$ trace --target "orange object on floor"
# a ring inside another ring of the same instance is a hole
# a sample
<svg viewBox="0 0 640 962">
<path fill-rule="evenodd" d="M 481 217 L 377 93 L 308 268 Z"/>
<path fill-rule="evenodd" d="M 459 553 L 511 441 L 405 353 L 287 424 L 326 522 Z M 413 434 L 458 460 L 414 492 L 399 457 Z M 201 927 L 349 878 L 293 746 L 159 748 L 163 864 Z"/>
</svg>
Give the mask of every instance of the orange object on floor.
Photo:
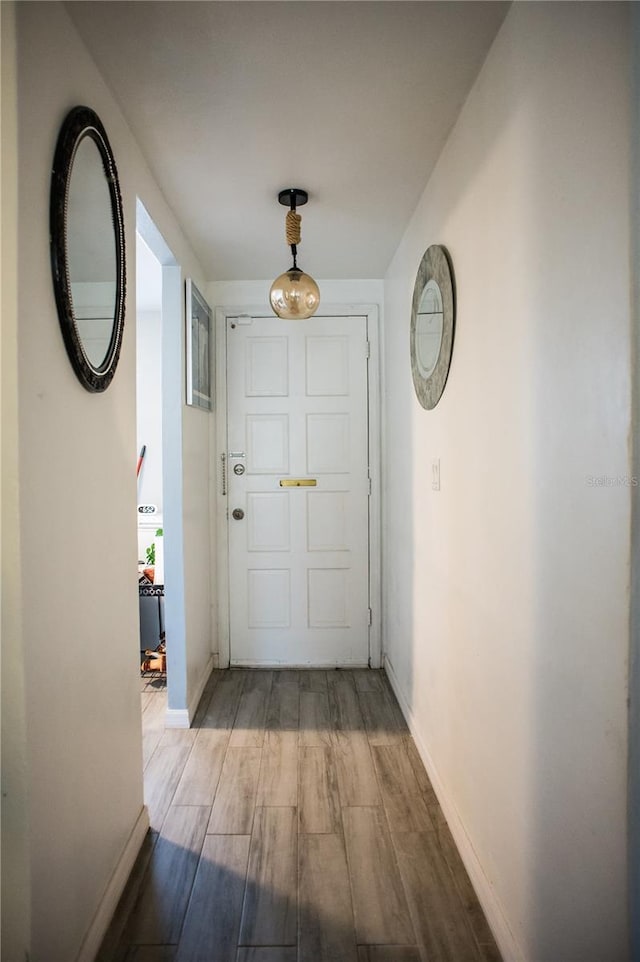
<svg viewBox="0 0 640 962">
<path fill-rule="evenodd" d="M 166 672 L 166 654 L 161 654 L 159 655 L 155 652 L 145 652 L 145 655 L 152 656 L 145 658 L 141 665 L 141 672 L 154 671 Z"/>
<path fill-rule="evenodd" d="M 166 641 L 161 641 L 156 650 L 145 650 L 145 658 L 141 665 L 141 672 L 154 671 L 158 671 L 166 673 Z"/>
</svg>

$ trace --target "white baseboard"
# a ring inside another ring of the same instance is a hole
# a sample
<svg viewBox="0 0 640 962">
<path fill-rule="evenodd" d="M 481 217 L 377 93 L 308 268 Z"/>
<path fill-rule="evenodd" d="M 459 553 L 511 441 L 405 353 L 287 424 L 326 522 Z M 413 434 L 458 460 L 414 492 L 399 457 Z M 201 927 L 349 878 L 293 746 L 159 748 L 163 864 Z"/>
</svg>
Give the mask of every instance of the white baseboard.
<svg viewBox="0 0 640 962">
<path fill-rule="evenodd" d="M 189 729 L 197 710 L 199 703 L 212 670 L 214 669 L 218 653 L 210 655 L 206 666 L 199 679 L 187 709 L 167 709 L 165 713 L 165 727 L 173 729 Z"/>
<path fill-rule="evenodd" d="M 254 660 L 239 659 L 231 661 L 230 668 L 237 668 L 286 670 L 290 669 L 303 670 L 327 670 L 354 669 L 358 668 L 365 669 L 369 667 L 367 662 L 360 661 L 335 663 L 335 661 L 329 662 L 323 662 L 319 661 L 299 663 L 289 661 L 285 662 L 266 660 L 262 661 Z"/>
<path fill-rule="evenodd" d="M 149 829 L 149 817 L 147 807 L 143 806 L 112 875 L 106 887 L 97 910 L 86 934 L 76 958 L 76 962 L 93 962 L 103 940 L 130 875 L 145 837 Z"/>
<path fill-rule="evenodd" d="M 385 671 L 404 715 L 457 847 L 503 958 L 504 962 L 525 962 L 525 958 L 509 926 L 501 904 L 491 884 L 484 871 L 454 804 L 448 796 L 433 760 L 419 733 L 411 708 L 405 697 L 391 663 L 385 654 L 384 661 Z"/>
<path fill-rule="evenodd" d="M 211 673 L 215 666 L 215 656 L 211 654 L 204 670 L 201 675 L 195 690 L 189 704 L 189 718 L 191 722 L 195 716 L 198 706 Z"/>
<path fill-rule="evenodd" d="M 166 709 L 164 723 L 166 729 L 189 729 L 191 721 L 190 714 L 188 709 Z"/>
</svg>

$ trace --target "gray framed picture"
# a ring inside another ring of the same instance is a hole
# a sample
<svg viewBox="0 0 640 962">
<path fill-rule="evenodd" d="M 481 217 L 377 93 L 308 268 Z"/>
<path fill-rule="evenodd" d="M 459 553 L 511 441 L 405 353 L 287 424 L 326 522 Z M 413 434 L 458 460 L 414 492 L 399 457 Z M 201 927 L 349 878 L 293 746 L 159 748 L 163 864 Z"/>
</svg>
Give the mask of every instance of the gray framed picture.
<svg viewBox="0 0 640 962">
<path fill-rule="evenodd" d="M 186 393 L 186 403 L 210 412 L 213 408 L 213 335 L 212 312 L 204 298 L 190 278 L 186 282 L 186 372 L 187 376 Z"/>
</svg>

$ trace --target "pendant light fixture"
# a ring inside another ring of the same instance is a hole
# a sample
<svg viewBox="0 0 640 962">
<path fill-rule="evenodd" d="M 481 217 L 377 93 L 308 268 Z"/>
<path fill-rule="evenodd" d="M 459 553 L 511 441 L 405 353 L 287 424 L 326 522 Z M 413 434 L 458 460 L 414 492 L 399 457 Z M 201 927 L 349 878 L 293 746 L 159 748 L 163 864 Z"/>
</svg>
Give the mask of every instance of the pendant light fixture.
<svg viewBox="0 0 640 962">
<path fill-rule="evenodd" d="M 296 208 L 307 203 L 309 194 L 304 190 L 297 188 L 289 188 L 279 192 L 278 197 L 279 203 L 290 208 L 286 216 L 286 240 L 291 249 L 294 263 L 290 269 L 276 278 L 270 289 L 270 301 L 272 309 L 278 317 L 293 320 L 310 318 L 316 311 L 320 302 L 320 294 L 318 286 L 313 278 L 301 270 L 297 265 L 297 247 L 301 238 L 301 215 L 296 212 Z"/>
</svg>

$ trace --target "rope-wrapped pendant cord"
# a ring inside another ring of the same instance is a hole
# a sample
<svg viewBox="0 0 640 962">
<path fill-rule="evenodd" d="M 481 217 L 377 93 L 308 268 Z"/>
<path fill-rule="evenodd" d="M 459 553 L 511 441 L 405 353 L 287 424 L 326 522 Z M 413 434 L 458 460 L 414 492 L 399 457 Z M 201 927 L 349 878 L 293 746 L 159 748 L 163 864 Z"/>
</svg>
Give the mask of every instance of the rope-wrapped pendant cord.
<svg viewBox="0 0 640 962">
<path fill-rule="evenodd" d="M 295 210 L 291 209 L 286 213 L 286 222 L 285 231 L 287 244 L 290 246 L 293 258 L 293 267 L 297 270 L 297 246 L 300 242 L 301 236 L 301 216 Z"/>
<path fill-rule="evenodd" d="M 298 245 L 301 239 L 301 215 L 293 210 L 289 210 L 286 215 L 286 241 L 289 246 Z"/>
</svg>

